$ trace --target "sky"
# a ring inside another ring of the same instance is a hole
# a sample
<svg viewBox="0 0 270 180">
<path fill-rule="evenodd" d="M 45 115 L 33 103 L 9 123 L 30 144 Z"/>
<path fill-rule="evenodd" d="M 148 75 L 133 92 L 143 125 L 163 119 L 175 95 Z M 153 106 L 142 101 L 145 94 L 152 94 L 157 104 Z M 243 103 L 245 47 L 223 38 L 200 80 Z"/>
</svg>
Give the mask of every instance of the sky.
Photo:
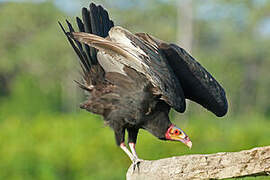
<svg viewBox="0 0 270 180">
<path fill-rule="evenodd" d="M 204 1 L 198 9 L 197 16 L 200 17 L 210 20 L 216 20 L 223 16 L 235 14 L 237 14 L 235 17 L 239 18 L 239 22 L 243 21 L 245 18 L 245 9 L 229 7 L 231 8 L 218 5 L 213 1 Z M 59 9 L 70 15 L 74 15 L 80 11 L 81 7 L 86 7 L 90 4 L 89 3 L 90 0 L 51 0 Z M 259 25 L 258 30 L 261 35 L 265 36 L 269 36 L 270 34 L 270 17 L 259 23 Z M 137 3 L 138 5 L 138 1 L 132 0 L 120 0 L 116 2 L 118 3 L 111 3 L 111 1 L 107 1 L 117 7 L 128 7 L 133 5 Z M 48 0 L 0 0 L 0 4 L 2 2 L 29 2 L 38 3 L 43 2 Z M 263 6 L 266 2 L 266 0 L 252 0 L 259 6 Z M 212 12 L 215 14 L 209 13 L 207 17 L 207 14 L 204 13 L 207 12 Z M 92 2 L 98 2 L 98 0 L 92 0 Z M 215 11 L 215 9 L 219 9 L 219 11 Z M 239 13 L 239 9 L 243 12 Z M 159 0 L 162 1 L 168 1 L 166 0 Z M 220 6 L 221 7 L 216 7 L 216 6 Z"/>
<path fill-rule="evenodd" d="M 98 2 L 98 0 L 50 0 L 53 1 L 56 6 L 61 10 L 69 14 L 75 14 L 82 8 L 80 7 L 85 7 L 89 6 L 89 2 Z M 128 7 L 139 3 L 138 1 L 132 0 L 119 0 L 112 3 L 112 1 L 108 1 L 105 3 L 110 4 L 111 4 L 118 7 Z M 0 0 L 0 4 L 2 2 L 31 2 L 38 3 L 42 2 L 47 1 L 49 0 Z M 159 0 L 162 1 L 168 1 L 166 0 Z"/>
<path fill-rule="evenodd" d="M 56 6 L 60 9 L 64 11 L 69 14 L 72 14 L 78 11 L 81 7 L 83 2 L 79 1 L 67 0 L 55 0 L 53 1 Z M 2 2 L 29 2 L 38 3 L 46 1 L 47 0 L 0 0 L 0 4 Z"/>
</svg>

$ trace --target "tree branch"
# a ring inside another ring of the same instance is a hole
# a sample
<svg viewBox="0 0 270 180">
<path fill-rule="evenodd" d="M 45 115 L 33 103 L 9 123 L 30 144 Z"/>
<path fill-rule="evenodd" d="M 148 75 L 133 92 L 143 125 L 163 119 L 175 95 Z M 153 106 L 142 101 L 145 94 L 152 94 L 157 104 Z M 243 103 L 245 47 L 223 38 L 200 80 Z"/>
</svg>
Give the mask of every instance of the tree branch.
<svg viewBox="0 0 270 180">
<path fill-rule="evenodd" d="M 169 180 L 186 179 L 218 179 L 238 177 L 253 176 L 266 176 L 270 174 L 270 146 L 266 146 L 238 152 L 230 152 L 220 153 L 205 155 L 188 155 L 157 160 L 151 161 L 142 161 L 139 165 L 139 169 L 136 169 L 132 174 L 132 165 L 129 169 L 126 176 L 128 180 L 140 180 L 148 179 L 163 180 L 171 179 Z"/>
</svg>

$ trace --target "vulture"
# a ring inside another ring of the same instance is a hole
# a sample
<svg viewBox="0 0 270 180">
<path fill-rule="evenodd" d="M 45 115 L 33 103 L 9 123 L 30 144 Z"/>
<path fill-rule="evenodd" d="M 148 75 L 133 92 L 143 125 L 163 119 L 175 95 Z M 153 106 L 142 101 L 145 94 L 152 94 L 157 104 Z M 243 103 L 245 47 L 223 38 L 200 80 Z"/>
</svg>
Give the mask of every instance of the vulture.
<svg viewBox="0 0 270 180">
<path fill-rule="evenodd" d="M 75 31 L 70 22 L 66 20 L 68 32 L 59 21 L 59 24 L 70 44 L 77 55 L 81 66 L 82 73 L 82 81 L 76 81 L 79 87 L 86 91 L 88 95 L 86 100 L 79 107 L 93 113 L 102 115 L 106 124 L 110 126 L 114 132 L 117 145 L 128 155 L 134 165 L 138 165 L 141 160 L 137 156 L 135 149 L 136 142 L 139 129 L 144 129 L 146 130 L 161 140 L 179 141 L 191 148 L 192 144 L 191 140 L 185 132 L 170 121 L 168 114 L 171 108 L 181 113 L 185 112 L 186 106 L 186 99 L 196 102 L 219 117 L 224 116 L 227 112 L 228 107 L 225 92 L 222 87 L 209 72 L 188 53 L 184 49 L 173 43 L 168 43 L 146 33 L 132 33 L 120 26 L 114 26 L 114 22 L 110 18 L 107 11 L 101 6 L 91 3 L 89 8 L 82 8 L 82 18 L 76 17 L 76 23 L 78 31 Z M 126 130 L 128 134 L 128 141 L 129 149 L 125 144 L 125 134 Z"/>
</svg>

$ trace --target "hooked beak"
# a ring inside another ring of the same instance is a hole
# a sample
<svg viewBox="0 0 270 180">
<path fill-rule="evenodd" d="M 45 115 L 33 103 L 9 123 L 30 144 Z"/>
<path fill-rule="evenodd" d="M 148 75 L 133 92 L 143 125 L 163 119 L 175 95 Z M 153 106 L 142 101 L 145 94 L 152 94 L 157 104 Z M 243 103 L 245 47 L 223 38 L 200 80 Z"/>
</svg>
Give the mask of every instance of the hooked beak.
<svg viewBox="0 0 270 180">
<path fill-rule="evenodd" d="M 186 138 L 182 140 L 179 140 L 182 142 L 191 149 L 192 147 L 192 143 L 190 139 L 189 138 L 188 136 L 187 138 Z"/>
</svg>

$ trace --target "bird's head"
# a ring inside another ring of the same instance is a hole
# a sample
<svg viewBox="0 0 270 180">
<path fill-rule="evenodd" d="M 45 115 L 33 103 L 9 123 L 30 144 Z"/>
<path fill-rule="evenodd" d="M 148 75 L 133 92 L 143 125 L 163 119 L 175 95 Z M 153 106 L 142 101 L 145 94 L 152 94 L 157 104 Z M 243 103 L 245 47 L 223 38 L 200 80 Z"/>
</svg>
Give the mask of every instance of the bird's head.
<svg viewBox="0 0 270 180">
<path fill-rule="evenodd" d="M 167 140 L 176 141 L 180 141 L 186 145 L 190 148 L 192 147 L 192 143 L 189 138 L 183 130 L 179 128 L 172 124 L 168 129 L 165 135 L 166 139 Z"/>
</svg>

